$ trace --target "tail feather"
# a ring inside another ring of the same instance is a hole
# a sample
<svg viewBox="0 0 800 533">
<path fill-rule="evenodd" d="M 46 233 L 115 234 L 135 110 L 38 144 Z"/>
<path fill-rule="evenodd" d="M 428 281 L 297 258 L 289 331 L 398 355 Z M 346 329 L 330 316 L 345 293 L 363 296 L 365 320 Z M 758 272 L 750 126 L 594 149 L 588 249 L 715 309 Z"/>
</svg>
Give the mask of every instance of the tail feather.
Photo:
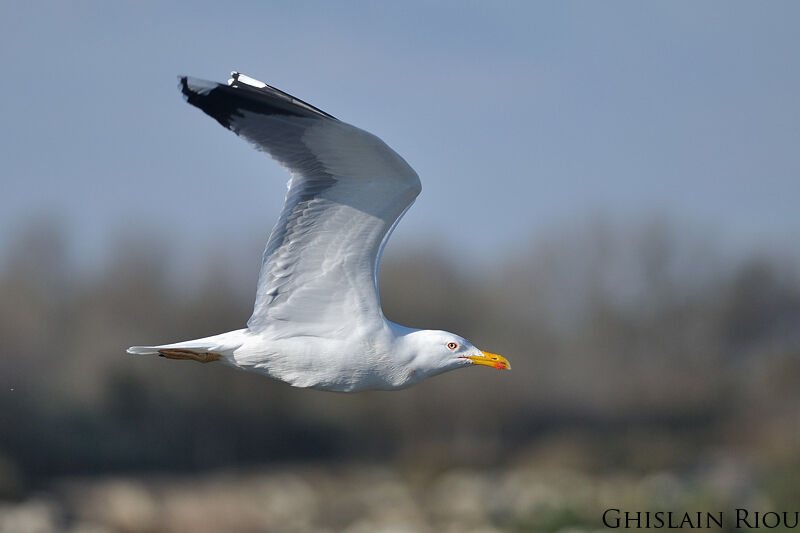
<svg viewBox="0 0 800 533">
<path fill-rule="evenodd" d="M 239 330 L 204 338 L 168 344 L 151 346 L 131 346 L 125 351 L 129 354 L 136 355 L 158 355 L 164 350 L 172 350 L 176 349 L 187 350 L 192 350 L 202 352 L 213 352 L 221 354 L 228 354 L 237 348 L 242 345 L 244 335 L 247 330 Z"/>
<path fill-rule="evenodd" d="M 126 352 L 133 355 L 157 355 L 159 352 L 158 347 L 152 346 L 132 346 L 127 349 Z"/>
</svg>

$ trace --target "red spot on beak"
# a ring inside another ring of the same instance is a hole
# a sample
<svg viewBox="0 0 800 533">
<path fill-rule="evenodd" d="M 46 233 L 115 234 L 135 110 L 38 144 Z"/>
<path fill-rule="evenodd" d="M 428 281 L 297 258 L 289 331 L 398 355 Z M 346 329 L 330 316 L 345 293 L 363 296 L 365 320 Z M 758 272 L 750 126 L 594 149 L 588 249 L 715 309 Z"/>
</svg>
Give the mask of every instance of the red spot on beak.
<svg viewBox="0 0 800 533">
<path fill-rule="evenodd" d="M 502 363 L 499 362 L 494 364 L 494 368 L 497 369 L 501 370 L 506 368 L 506 364 Z"/>
</svg>

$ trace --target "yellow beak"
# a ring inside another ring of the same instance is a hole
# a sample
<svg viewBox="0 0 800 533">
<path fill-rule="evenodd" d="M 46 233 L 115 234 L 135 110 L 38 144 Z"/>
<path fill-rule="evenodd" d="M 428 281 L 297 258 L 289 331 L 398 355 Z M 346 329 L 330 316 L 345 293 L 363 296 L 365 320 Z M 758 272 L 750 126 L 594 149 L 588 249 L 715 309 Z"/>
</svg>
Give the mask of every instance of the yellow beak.
<svg viewBox="0 0 800 533">
<path fill-rule="evenodd" d="M 510 370 L 511 368 L 510 364 L 507 359 L 499 355 L 481 351 L 482 355 L 480 356 L 468 356 L 464 358 L 471 360 L 475 364 L 493 367 L 493 368 L 501 370 Z"/>
</svg>

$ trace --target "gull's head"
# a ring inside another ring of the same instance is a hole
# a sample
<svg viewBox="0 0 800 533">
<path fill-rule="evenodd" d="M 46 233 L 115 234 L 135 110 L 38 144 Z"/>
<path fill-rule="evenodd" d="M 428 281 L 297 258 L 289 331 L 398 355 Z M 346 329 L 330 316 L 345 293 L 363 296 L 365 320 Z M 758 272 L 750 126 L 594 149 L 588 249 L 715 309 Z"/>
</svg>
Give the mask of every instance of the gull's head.
<svg viewBox="0 0 800 533">
<path fill-rule="evenodd" d="M 500 370 L 510 370 L 510 365 L 506 358 L 499 355 L 483 351 L 477 348 L 464 338 L 449 332 L 437 330 L 420 330 L 411 334 L 415 351 L 415 363 L 425 369 L 431 375 L 457 368 L 474 365 L 485 366 Z"/>
</svg>

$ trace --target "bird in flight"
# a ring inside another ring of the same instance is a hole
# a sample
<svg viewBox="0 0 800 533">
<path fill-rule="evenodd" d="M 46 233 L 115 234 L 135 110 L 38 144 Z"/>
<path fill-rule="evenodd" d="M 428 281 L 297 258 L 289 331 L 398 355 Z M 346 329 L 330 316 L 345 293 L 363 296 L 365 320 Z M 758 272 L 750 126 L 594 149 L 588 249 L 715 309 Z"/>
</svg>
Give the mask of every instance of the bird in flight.
<svg viewBox="0 0 800 533">
<path fill-rule="evenodd" d="M 129 354 L 158 355 L 168 358 L 204 362 L 220 361 L 241 369 L 262 373 L 295 386 L 342 392 L 401 389 L 443 372 L 474 365 L 511 369 L 505 357 L 479 350 L 463 337 L 446 331 L 413 329 L 393 323 L 383 316 L 378 289 L 378 270 L 381 253 L 394 227 L 421 191 L 420 179 L 408 163 L 376 136 L 337 119 L 322 110 L 255 79 L 233 71 L 227 85 L 181 76 L 179 88 L 186 100 L 287 168 L 291 174 L 283 209 L 268 239 L 258 281 L 254 310 L 245 328 L 200 339 L 155 346 L 128 347 Z"/>
</svg>

